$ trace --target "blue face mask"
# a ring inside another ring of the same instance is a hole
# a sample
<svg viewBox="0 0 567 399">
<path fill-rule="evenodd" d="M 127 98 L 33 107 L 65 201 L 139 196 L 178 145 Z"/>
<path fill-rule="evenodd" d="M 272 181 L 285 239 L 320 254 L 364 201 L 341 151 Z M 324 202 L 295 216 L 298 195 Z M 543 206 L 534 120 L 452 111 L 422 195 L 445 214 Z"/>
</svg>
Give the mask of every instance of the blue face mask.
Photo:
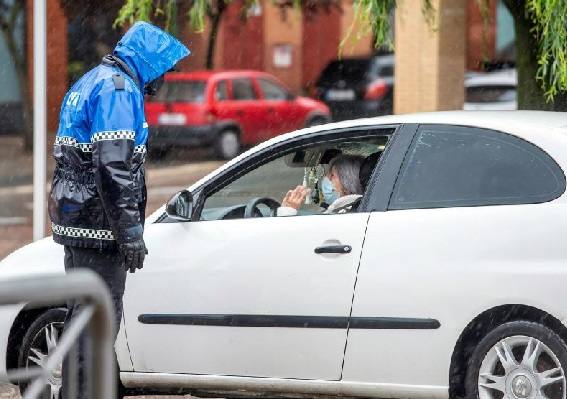
<svg viewBox="0 0 567 399">
<path fill-rule="evenodd" d="M 339 193 L 336 191 L 334 186 L 330 179 L 326 176 L 324 176 L 321 182 L 321 189 L 325 203 L 328 205 L 330 205 L 336 200 L 339 198 Z"/>
</svg>

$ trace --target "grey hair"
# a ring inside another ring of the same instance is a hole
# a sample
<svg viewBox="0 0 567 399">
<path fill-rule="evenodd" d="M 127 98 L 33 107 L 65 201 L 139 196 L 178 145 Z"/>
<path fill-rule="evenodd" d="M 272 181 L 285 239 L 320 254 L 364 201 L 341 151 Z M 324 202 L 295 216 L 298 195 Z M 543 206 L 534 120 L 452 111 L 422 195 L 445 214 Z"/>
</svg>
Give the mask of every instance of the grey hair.
<svg viewBox="0 0 567 399">
<path fill-rule="evenodd" d="M 330 160 L 328 169 L 329 171 L 334 170 L 338 176 L 346 192 L 345 195 L 354 194 L 362 194 L 363 189 L 362 188 L 359 177 L 359 172 L 363 161 L 362 157 L 351 155 L 340 155 Z"/>
</svg>

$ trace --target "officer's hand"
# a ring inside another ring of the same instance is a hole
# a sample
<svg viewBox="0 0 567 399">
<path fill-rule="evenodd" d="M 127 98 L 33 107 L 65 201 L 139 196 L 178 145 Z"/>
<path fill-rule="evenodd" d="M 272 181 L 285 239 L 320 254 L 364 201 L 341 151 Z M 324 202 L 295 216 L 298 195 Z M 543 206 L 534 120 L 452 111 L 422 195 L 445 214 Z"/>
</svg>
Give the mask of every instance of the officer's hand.
<svg viewBox="0 0 567 399">
<path fill-rule="evenodd" d="M 124 265 L 125 269 L 133 273 L 138 269 L 142 269 L 145 256 L 148 253 L 143 239 L 141 239 L 136 241 L 128 243 L 119 244 L 119 251 L 123 258 Z"/>
</svg>

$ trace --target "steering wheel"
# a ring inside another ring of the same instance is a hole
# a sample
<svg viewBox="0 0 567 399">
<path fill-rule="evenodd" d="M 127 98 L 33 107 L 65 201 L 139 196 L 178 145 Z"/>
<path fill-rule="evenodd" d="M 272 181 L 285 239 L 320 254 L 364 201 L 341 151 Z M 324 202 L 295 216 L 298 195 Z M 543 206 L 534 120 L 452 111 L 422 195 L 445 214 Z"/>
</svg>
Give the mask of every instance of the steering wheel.
<svg viewBox="0 0 567 399">
<path fill-rule="evenodd" d="M 277 210 L 281 205 L 278 201 L 267 197 L 258 197 L 254 198 L 247 203 L 244 214 L 244 218 L 261 217 L 261 212 L 258 208 L 258 205 L 266 205 L 270 210 L 270 216 L 276 216 Z"/>
</svg>

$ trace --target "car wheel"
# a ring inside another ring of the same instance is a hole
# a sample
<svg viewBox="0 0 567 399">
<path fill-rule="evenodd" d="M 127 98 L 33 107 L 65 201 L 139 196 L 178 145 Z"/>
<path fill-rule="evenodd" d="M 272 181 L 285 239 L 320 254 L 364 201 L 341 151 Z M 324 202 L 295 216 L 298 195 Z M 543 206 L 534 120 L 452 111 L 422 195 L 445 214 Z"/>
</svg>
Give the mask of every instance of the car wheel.
<svg viewBox="0 0 567 399">
<path fill-rule="evenodd" d="M 57 308 L 48 310 L 37 318 L 30 326 L 23 338 L 18 359 L 18 367 L 22 369 L 37 366 L 43 367 L 47 360 L 48 356 L 52 354 L 61 336 L 66 315 L 66 310 L 61 308 Z M 53 373 L 49 377 L 45 388 L 40 397 L 43 399 L 59 399 L 59 392 L 61 388 L 62 380 L 62 365 L 59 365 Z M 21 382 L 20 387 L 22 392 L 26 389 L 27 384 Z"/>
<path fill-rule="evenodd" d="M 43 367 L 49 355 L 52 354 L 62 334 L 67 311 L 65 308 L 57 308 L 48 310 L 36 319 L 28 329 L 23 338 L 18 359 L 18 368 L 23 369 L 36 366 Z M 62 365 L 61 363 L 49 378 L 46 386 L 40 397 L 42 399 L 59 399 L 62 383 Z M 125 389 L 119 378 L 119 374 L 117 371 L 117 399 L 122 399 L 125 395 Z M 20 383 L 20 390 L 23 394 L 28 384 L 24 383 Z"/>
<path fill-rule="evenodd" d="M 219 135 L 216 142 L 215 147 L 215 151 L 218 157 L 226 160 L 231 159 L 238 155 L 240 151 L 240 139 L 238 133 L 234 130 L 223 130 Z"/>
<path fill-rule="evenodd" d="M 329 119 L 321 116 L 317 116 L 312 118 L 307 122 L 305 127 L 307 127 L 307 128 L 319 125 L 325 124 L 329 122 Z"/>
<path fill-rule="evenodd" d="M 166 147 L 162 147 L 150 148 L 149 153 L 149 155 L 151 159 L 160 160 L 166 157 L 169 152 L 172 148 L 168 146 Z"/>
<path fill-rule="evenodd" d="M 566 383 L 565 370 L 567 366 L 567 347 L 561 338 L 554 332 L 548 328 L 538 323 L 523 321 L 512 321 L 504 324 L 494 329 L 484 337 L 474 350 L 468 364 L 465 382 L 466 398 L 474 399 L 566 399 Z"/>
</svg>

